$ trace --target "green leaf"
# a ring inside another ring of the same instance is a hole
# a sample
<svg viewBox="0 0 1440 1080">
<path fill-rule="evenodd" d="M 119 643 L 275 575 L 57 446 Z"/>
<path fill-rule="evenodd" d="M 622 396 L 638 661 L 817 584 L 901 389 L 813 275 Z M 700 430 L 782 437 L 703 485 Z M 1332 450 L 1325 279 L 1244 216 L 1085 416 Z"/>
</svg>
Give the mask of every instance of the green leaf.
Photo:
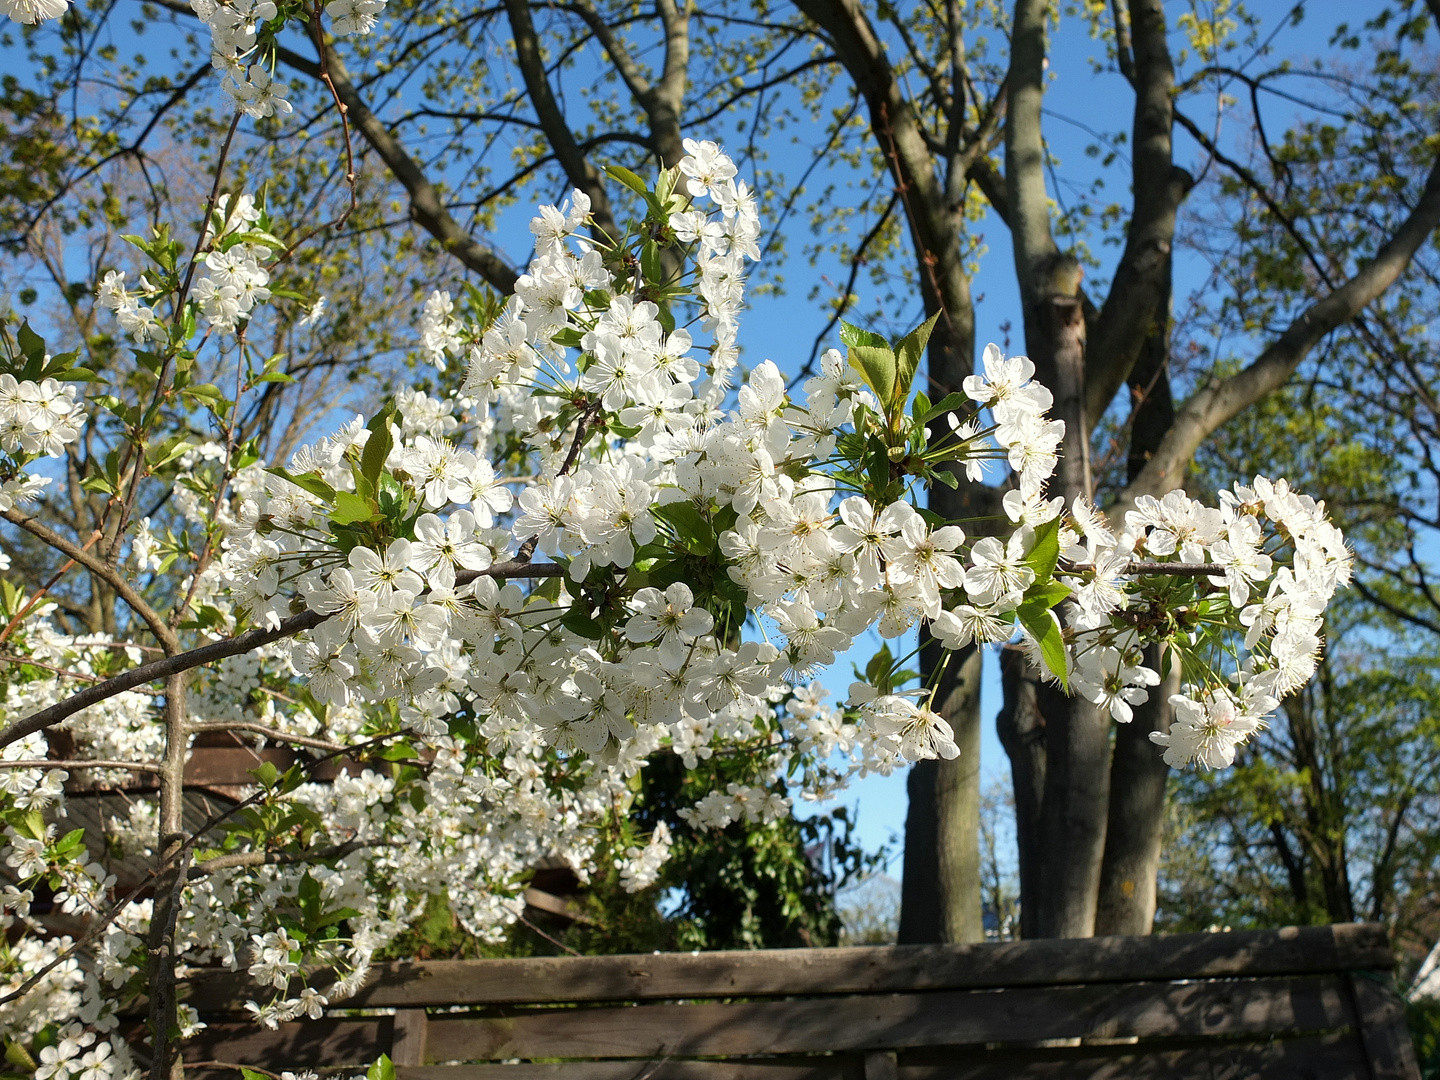
<svg viewBox="0 0 1440 1080">
<path fill-rule="evenodd" d="M 641 249 L 640 264 L 643 275 L 648 282 L 659 285 L 663 279 L 663 272 L 658 245 L 652 240 L 645 243 Z"/>
<path fill-rule="evenodd" d="M 362 451 L 361 460 L 361 473 L 377 490 L 380 485 L 380 477 L 393 447 L 393 438 L 390 421 L 394 413 L 394 406 L 392 401 L 366 425 L 371 433 Z"/>
<path fill-rule="evenodd" d="M 842 341 L 847 347 L 870 346 L 889 349 L 889 343 L 883 336 L 842 321 L 840 335 Z"/>
<path fill-rule="evenodd" d="M 56 856 L 63 856 L 81 845 L 85 831 L 82 827 L 69 832 L 54 845 L 53 851 Z"/>
<path fill-rule="evenodd" d="M 356 909 L 349 907 L 342 907 L 326 913 L 314 923 L 314 929 L 318 930 L 354 918 L 360 917 L 362 913 Z"/>
<path fill-rule="evenodd" d="M 266 471 L 290 482 L 306 491 L 319 497 L 328 502 L 334 502 L 337 492 L 316 473 L 293 474 L 280 467 L 271 467 Z"/>
<path fill-rule="evenodd" d="M 561 620 L 561 624 L 567 629 L 578 636 L 590 640 L 599 640 L 604 634 L 603 628 L 598 622 L 591 618 L 583 607 L 573 606 Z"/>
<path fill-rule="evenodd" d="M 38 1069 L 38 1064 L 22 1044 L 7 1039 L 5 1043 L 4 1061 L 21 1069 L 28 1074 Z"/>
<path fill-rule="evenodd" d="M 923 423 L 923 418 L 931 411 L 931 403 L 928 397 L 923 391 L 918 391 L 915 396 L 911 411 L 913 417 Z"/>
<path fill-rule="evenodd" d="M 932 405 L 920 418 L 923 423 L 958 409 L 970 401 L 969 396 L 962 393 L 956 392 L 947 395 L 939 402 Z"/>
<path fill-rule="evenodd" d="M 1072 591 L 1069 587 L 1052 579 L 1047 581 L 1033 583 L 1023 596 L 1022 604 L 1041 603 L 1047 609 L 1053 608 L 1069 597 Z"/>
<path fill-rule="evenodd" d="M 220 389 L 213 384 L 205 383 L 185 387 L 181 394 L 209 403 L 212 407 L 217 409 L 221 408 L 229 403 Z"/>
<path fill-rule="evenodd" d="M 898 342 L 895 350 L 897 361 L 893 402 L 898 410 L 908 396 L 927 343 L 939 316 L 938 312 L 922 324 L 913 330 Z"/>
<path fill-rule="evenodd" d="M 673 525 L 685 549 L 693 554 L 704 555 L 710 553 L 716 541 L 715 532 L 709 523 L 691 502 L 680 502 L 652 509 L 652 513 Z"/>
<path fill-rule="evenodd" d="M 258 767 L 247 771 L 263 786 L 269 788 L 274 786 L 280 775 L 276 765 L 266 760 Z"/>
<path fill-rule="evenodd" d="M 1039 644 L 1042 659 L 1045 665 L 1059 680 L 1063 688 L 1068 692 L 1065 651 L 1062 632 L 1058 620 L 1043 600 L 1022 602 L 1016 613 L 1020 622 Z"/>
<path fill-rule="evenodd" d="M 617 165 L 605 166 L 606 174 L 638 194 L 644 196 L 649 194 L 648 186 L 637 174 L 626 168 Z"/>
<path fill-rule="evenodd" d="M 23 355 L 32 362 L 43 362 L 46 349 L 46 344 L 43 338 L 34 331 L 26 320 L 22 324 L 17 333 L 17 342 Z"/>
<path fill-rule="evenodd" d="M 366 1080 L 395 1080 L 396 1076 L 395 1069 L 388 1055 L 382 1055 L 375 1063 L 371 1065 L 366 1075 Z"/>
<path fill-rule="evenodd" d="M 242 1080 L 271 1080 L 266 1074 L 259 1073 L 254 1070 L 242 1067 L 241 1070 L 242 1076 Z"/>
<path fill-rule="evenodd" d="M 1050 521 L 1035 527 L 1033 545 L 1024 560 L 1024 565 L 1029 566 L 1035 573 L 1037 583 L 1043 583 L 1051 578 L 1059 556 L 1059 538 L 1060 520 L 1058 516 Z"/>
<path fill-rule="evenodd" d="M 874 390 L 883 409 L 891 405 L 896 384 L 897 358 L 888 347 L 867 345 L 858 345 L 850 347 L 849 364 L 859 373 L 870 388 Z"/>
<path fill-rule="evenodd" d="M 318 881 L 307 871 L 303 876 L 298 887 L 297 899 L 308 926 L 313 926 L 314 922 L 320 918 L 323 910 L 321 892 L 321 887 Z"/>
<path fill-rule="evenodd" d="M 347 525 L 368 520 L 378 512 L 376 506 L 370 501 L 356 494 L 347 492 L 337 492 L 334 498 L 334 509 L 329 518 L 338 525 Z"/>
</svg>

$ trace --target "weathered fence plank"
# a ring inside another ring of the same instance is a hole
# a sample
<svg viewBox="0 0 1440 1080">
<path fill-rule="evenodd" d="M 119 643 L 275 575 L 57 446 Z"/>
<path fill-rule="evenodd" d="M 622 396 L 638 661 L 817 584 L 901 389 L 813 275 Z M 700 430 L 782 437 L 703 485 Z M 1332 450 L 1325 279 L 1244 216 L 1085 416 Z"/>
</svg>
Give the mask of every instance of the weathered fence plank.
<svg viewBox="0 0 1440 1080">
<path fill-rule="evenodd" d="M 982 1054 L 950 1055 L 948 1060 L 919 1065 L 901 1058 L 899 1080 L 1177 1080 L 1181 1078 L 1225 1080 L 1371 1080 L 1365 1056 L 1353 1035 L 1328 1035 L 1251 1043 L 1208 1045 L 1138 1052 L 1132 1047 L 1086 1047 L 1023 1051 L 1000 1050 Z M 476 1076 L 473 1080 L 501 1080 L 504 1074 L 494 1073 L 487 1077 Z"/>
<path fill-rule="evenodd" d="M 611 1001 L 810 994 L 840 994 L 1223 977 L 1389 969 L 1393 963 L 1384 927 L 1373 924 L 1345 924 L 1266 931 L 1014 942 L 1000 944 L 869 947 L 475 961 L 441 961 L 377 965 L 363 988 L 346 1005 L 372 1007 Z M 243 975 L 205 975 L 193 982 L 188 1002 L 203 1012 L 237 1011 L 264 992 Z"/>
<path fill-rule="evenodd" d="M 854 1051 L 1120 1035 L 1149 1037 L 1325 1031 L 1354 1024 L 1348 987 L 1337 977 L 1302 977 L 1264 980 L 1231 980 L 1165 984 L 1137 983 L 742 1002 L 539 1010 L 494 1019 L 439 1014 L 429 1019 L 428 1050 L 434 1060 L 491 1060 L 509 1058 L 604 1058 L 672 1055 L 685 1057 Z"/>
<path fill-rule="evenodd" d="M 190 999 L 210 1025 L 184 1052 L 202 1080 L 234 1080 L 204 1062 L 244 1063 L 280 1072 L 322 1067 L 360 1068 L 388 1051 L 403 1080 L 1119 1080 L 1420 1080 L 1399 1000 L 1384 975 L 1393 963 L 1383 927 L 1345 925 L 1259 932 L 968 945 L 426 963 L 380 967 L 363 991 L 340 1008 L 395 1008 L 395 1016 L 345 1015 L 265 1031 L 232 1016 L 246 998 L 263 996 L 239 978 L 203 976 L 190 983 Z"/>
</svg>

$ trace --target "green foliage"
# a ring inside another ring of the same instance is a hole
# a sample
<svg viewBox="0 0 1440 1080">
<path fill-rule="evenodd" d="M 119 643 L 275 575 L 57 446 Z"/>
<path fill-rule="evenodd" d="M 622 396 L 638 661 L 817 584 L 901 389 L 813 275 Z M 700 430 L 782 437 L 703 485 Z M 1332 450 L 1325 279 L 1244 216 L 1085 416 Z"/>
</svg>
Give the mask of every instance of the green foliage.
<svg viewBox="0 0 1440 1080">
<path fill-rule="evenodd" d="M 1440 1001 L 1430 999 L 1407 1003 L 1406 1014 L 1407 1025 L 1413 1040 L 1420 1070 L 1421 1080 L 1440 1080 Z"/>
</svg>

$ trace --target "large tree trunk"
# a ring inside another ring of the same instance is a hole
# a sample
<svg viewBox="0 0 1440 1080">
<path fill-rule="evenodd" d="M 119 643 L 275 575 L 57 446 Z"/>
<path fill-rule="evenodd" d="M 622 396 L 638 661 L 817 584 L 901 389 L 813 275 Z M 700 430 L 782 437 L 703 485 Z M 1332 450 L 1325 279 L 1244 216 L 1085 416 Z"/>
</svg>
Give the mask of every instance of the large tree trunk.
<svg viewBox="0 0 1440 1080">
<path fill-rule="evenodd" d="M 1132 723 L 1117 726 L 1111 770 L 1111 793 L 1095 933 L 1102 935 L 1138 935 L 1152 932 L 1164 827 L 1165 793 L 1170 768 L 1149 736 L 1152 731 L 1167 731 L 1174 713 L 1168 698 L 1179 692 L 1179 664 L 1151 693 L 1146 703 L 1136 709 Z M 1164 286 L 1163 297 L 1138 360 L 1128 379 L 1133 402 L 1127 480 L 1139 475 L 1174 420 L 1174 406 L 1168 371 L 1170 346 L 1171 262 L 1167 257 L 1163 262 Z M 1153 647 L 1146 652 L 1146 665 L 1161 671 L 1161 650 Z"/>
<path fill-rule="evenodd" d="M 1046 772 L 1045 721 L 1035 703 L 1037 682 L 1028 676 L 1026 659 L 1019 650 L 1007 647 L 1000 657 L 1004 703 L 996 719 L 999 738 L 1010 761 L 1014 795 L 1020 893 L 1020 935 L 1027 940 L 1041 936 L 1038 918 L 1040 907 L 1038 899 L 1041 895 L 1042 835 L 1041 815 Z"/>
<path fill-rule="evenodd" d="M 1167 731 L 1174 713 L 1168 698 L 1180 690 L 1180 675 L 1178 661 L 1168 677 L 1150 691 L 1149 701 L 1135 708 L 1132 722 L 1117 726 L 1111 770 L 1110 802 L 1095 928 L 1096 935 L 1148 935 L 1153 928 L 1164 826 L 1165 794 L 1169 771 L 1158 748 L 1149 738 L 1151 731 Z M 1160 648 L 1147 649 L 1146 664 L 1158 670 Z"/>
<path fill-rule="evenodd" d="M 938 682 L 933 705 L 952 727 L 959 755 L 956 759 L 921 762 L 914 766 L 909 780 L 899 940 L 903 943 L 983 941 L 980 883 L 979 825 L 981 716 L 980 709 L 981 655 L 973 648 L 953 655 Z M 921 289 L 927 315 L 940 314 L 927 351 L 928 395 L 935 401 L 956 390 L 974 369 L 974 313 L 969 286 L 959 255 L 955 222 L 937 256 L 922 267 Z M 1000 512 L 994 491 L 962 481 L 957 490 L 938 485 L 929 492 L 929 508 L 948 519 L 968 519 Z M 921 675 L 928 680 L 944 654 L 933 641 L 926 640 L 921 655 Z M 911 214 L 912 236 L 918 251 L 932 251 L 935 239 Z M 932 216 L 943 217 L 943 209 L 937 208 Z"/>
</svg>

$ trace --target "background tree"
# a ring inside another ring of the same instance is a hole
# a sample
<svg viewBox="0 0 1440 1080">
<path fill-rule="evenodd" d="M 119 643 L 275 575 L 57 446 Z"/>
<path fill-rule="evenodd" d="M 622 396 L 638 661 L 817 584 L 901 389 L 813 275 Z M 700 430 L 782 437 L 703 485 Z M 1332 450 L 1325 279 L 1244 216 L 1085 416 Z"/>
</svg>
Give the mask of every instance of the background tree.
<svg viewBox="0 0 1440 1080">
<path fill-rule="evenodd" d="M 1240 9 L 1195 6 L 1170 22 L 1159 1 L 1086 5 L 1060 25 L 1087 20 L 1106 48 L 1105 65 L 1134 90 L 1131 123 L 1095 143 L 1114 168 L 1129 166 L 1130 204 L 1113 201 L 1048 151 L 1044 110 L 1048 12 L 1045 4 L 775 5 L 537 6 L 515 1 L 496 8 L 393 6 L 396 35 L 342 45 L 295 36 L 281 53 L 300 113 L 318 118 L 311 137 L 256 143 L 270 161 L 300 162 L 312 140 L 326 149 L 315 185 L 344 198 L 343 135 L 325 110 L 332 91 L 347 106 L 357 171 L 396 200 L 364 228 L 382 264 L 395 252 L 448 253 L 483 283 L 506 289 L 519 259 L 493 241 L 514 200 L 574 185 L 590 195 L 602 224 L 631 196 L 600 171 L 602 159 L 645 169 L 672 159 L 686 130 L 734 124 L 745 162 L 787 222 L 802 211 L 823 225 L 805 252 L 842 251 L 852 273 L 830 302 L 834 318 L 855 307 L 862 270 L 890 320 L 901 320 L 907 289 L 939 320 L 930 351 L 931 390 L 952 390 L 974 367 L 973 279 L 982 250 L 976 222 L 990 211 L 1010 230 L 1029 350 L 1070 423 L 1066 489 L 1125 507 L 1184 482 L 1191 455 L 1218 426 L 1280 387 L 1326 337 L 1386 297 L 1428 237 L 1438 211 L 1430 148 L 1429 67 L 1414 59 L 1429 26 L 1412 4 L 1385 9 L 1369 25 L 1338 34 L 1334 48 L 1357 66 L 1343 77 L 1298 72 L 1284 64 L 1287 22 L 1272 11 L 1273 31 Z M 1146 736 L 1167 724 L 1163 702 L 1110 740 L 1108 723 L 1085 705 L 1067 706 L 1011 664 L 1002 727 L 1015 779 L 1026 934 L 1148 930 L 1166 774 Z M 221 124 L 188 103 L 205 53 L 183 3 L 167 0 L 141 37 L 188 59 L 185 78 L 157 75 L 112 43 L 140 41 L 110 13 L 73 19 L 57 38 L 30 36 L 30 65 L 46 88 L 16 109 L 31 117 L 43 101 L 56 114 L 101 72 L 134 89 L 132 102 L 92 123 L 64 122 L 65 162 L 38 139 L 24 150 L 61 193 L 100 161 L 136 159 L 171 130 L 218 140 Z M 907 940 L 979 938 L 978 656 L 948 667 L 941 696 L 963 753 L 956 764 L 922 766 L 911 773 Z M 1193 251 L 1275 251 L 1272 274 L 1257 281 L 1217 272 L 1202 304 L 1240 313 L 1245 348 L 1220 356 L 1188 339 L 1177 355 L 1170 344 L 1175 247 Z M 821 125 L 805 158 L 778 163 L 769 149 L 778 133 L 818 115 Z M 956 517 L 994 508 L 990 487 L 936 489 L 935 508 Z M 779 227 L 766 239 L 767 265 L 778 266 L 791 232 Z M 1288 136 L 1272 138 L 1276 102 L 1285 102 Z M 1224 140 L 1216 140 L 1216 101 L 1225 108 Z M 1229 108 L 1233 93 L 1249 98 L 1249 114 Z M 1191 234 L 1176 235 L 1188 206 Z"/>
</svg>

